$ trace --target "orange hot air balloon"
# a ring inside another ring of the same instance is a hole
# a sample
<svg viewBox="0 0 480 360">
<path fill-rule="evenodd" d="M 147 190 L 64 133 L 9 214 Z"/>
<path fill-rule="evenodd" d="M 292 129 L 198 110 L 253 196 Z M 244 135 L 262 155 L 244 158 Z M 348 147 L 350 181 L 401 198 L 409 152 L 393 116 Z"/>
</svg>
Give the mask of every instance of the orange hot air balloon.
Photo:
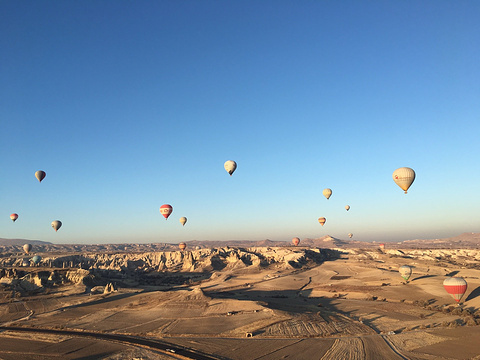
<svg viewBox="0 0 480 360">
<path fill-rule="evenodd" d="M 46 175 L 45 171 L 40 170 L 35 172 L 35 176 L 40 183 L 46 176 Z"/>
<path fill-rule="evenodd" d="M 385 249 L 385 244 L 384 243 L 380 243 L 379 246 L 379 247 L 383 252 Z"/>
<path fill-rule="evenodd" d="M 297 237 L 296 237 L 292 239 L 292 242 L 294 246 L 298 246 L 300 242 L 300 239 Z"/>
<path fill-rule="evenodd" d="M 458 304 L 465 293 L 467 289 L 467 282 L 461 277 L 448 277 L 448 278 L 444 280 L 443 285 L 445 289 L 454 299 Z"/>
<path fill-rule="evenodd" d="M 11 219 L 14 223 L 18 218 L 18 214 L 14 213 L 13 212 L 10 216 Z"/>
<path fill-rule="evenodd" d="M 326 222 L 326 218 L 324 217 L 320 217 L 319 219 L 318 217 L 318 222 L 323 226 Z"/>
<path fill-rule="evenodd" d="M 168 204 L 165 204 L 160 207 L 160 213 L 165 217 L 166 221 L 170 215 L 173 211 L 173 207 L 172 206 Z"/>
<path fill-rule="evenodd" d="M 182 242 L 180 244 L 179 242 L 179 247 L 181 251 L 184 251 L 186 247 L 186 243 Z"/>
</svg>

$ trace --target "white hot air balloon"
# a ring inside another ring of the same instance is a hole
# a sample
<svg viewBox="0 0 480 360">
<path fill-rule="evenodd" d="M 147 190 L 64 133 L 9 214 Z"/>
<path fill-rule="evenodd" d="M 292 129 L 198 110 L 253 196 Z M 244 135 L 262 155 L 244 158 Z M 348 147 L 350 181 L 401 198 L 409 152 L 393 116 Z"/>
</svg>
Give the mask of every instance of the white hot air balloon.
<svg viewBox="0 0 480 360">
<path fill-rule="evenodd" d="M 187 218 L 185 217 L 181 217 L 180 220 L 179 220 L 182 225 L 183 227 L 187 221 Z"/>
<path fill-rule="evenodd" d="M 229 160 L 225 162 L 224 165 L 225 170 L 229 173 L 230 177 L 234 173 L 237 167 L 237 166 L 236 162 L 232 160 Z"/>
<path fill-rule="evenodd" d="M 393 179 L 398 186 L 407 194 L 407 191 L 414 181 L 416 176 L 414 170 L 408 167 L 403 167 L 395 170 L 392 175 Z"/>
<path fill-rule="evenodd" d="M 332 194 L 332 190 L 329 188 L 327 188 L 323 190 L 323 194 L 327 199 L 328 200 L 331 196 Z"/>
<path fill-rule="evenodd" d="M 53 229 L 57 232 L 60 227 L 62 226 L 62 222 L 58 220 L 54 220 L 56 221 L 52 221 L 51 225 Z"/>
<path fill-rule="evenodd" d="M 400 274 L 403 279 L 408 282 L 409 279 L 412 273 L 412 269 L 410 266 L 406 265 L 402 265 L 401 267 L 400 265 L 399 272 Z"/>
</svg>

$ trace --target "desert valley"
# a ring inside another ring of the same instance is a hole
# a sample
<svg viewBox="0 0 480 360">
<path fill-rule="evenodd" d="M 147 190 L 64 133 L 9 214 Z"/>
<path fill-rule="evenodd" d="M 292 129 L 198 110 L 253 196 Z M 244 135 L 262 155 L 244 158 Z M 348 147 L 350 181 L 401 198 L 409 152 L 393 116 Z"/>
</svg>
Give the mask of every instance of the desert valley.
<svg viewBox="0 0 480 360">
<path fill-rule="evenodd" d="M 0 263 L 0 359 L 319 359 L 480 359 L 480 262 L 479 234 L 466 233 L 452 239 L 416 240 L 380 245 L 332 238 L 303 239 L 297 247 L 285 242 L 188 242 L 185 251 L 179 251 L 176 244 L 56 245 L 34 241 L 31 254 L 22 253 L 22 240 L 2 240 Z M 443 289 L 443 281 L 450 276 L 459 276 L 466 280 L 468 288 L 459 304 Z M 398 273 L 401 265 L 408 265 L 414 270 L 407 282 Z M 33 254 L 42 257 L 37 266 L 29 261 Z"/>
</svg>

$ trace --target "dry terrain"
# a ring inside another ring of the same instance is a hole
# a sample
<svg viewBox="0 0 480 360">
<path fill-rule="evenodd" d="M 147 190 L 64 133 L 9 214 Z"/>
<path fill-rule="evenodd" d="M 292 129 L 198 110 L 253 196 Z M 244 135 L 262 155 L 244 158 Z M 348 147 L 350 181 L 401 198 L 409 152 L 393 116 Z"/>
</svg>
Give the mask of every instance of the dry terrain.
<svg viewBox="0 0 480 360">
<path fill-rule="evenodd" d="M 21 266 L 25 255 L 14 251 L 0 258 L 0 359 L 240 359 L 480 359 L 480 251 L 472 247 L 453 249 L 388 248 L 382 251 L 373 246 L 363 248 L 345 247 L 237 247 L 201 248 L 188 251 L 117 251 L 41 252 L 42 262 L 37 266 Z M 469 284 L 459 307 L 443 287 L 443 279 L 453 275 L 463 277 Z M 408 284 L 399 276 L 398 269 L 401 265 L 413 266 L 413 273 Z"/>
</svg>

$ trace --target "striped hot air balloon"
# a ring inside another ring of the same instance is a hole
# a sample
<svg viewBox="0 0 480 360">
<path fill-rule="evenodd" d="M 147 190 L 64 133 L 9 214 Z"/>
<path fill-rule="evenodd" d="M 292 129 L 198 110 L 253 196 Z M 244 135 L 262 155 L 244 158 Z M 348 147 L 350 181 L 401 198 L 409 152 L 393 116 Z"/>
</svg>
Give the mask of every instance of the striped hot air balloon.
<svg viewBox="0 0 480 360">
<path fill-rule="evenodd" d="M 173 207 L 172 206 L 168 204 L 165 204 L 160 207 L 160 213 L 165 217 L 166 221 L 170 215 L 173 211 Z"/>
<path fill-rule="evenodd" d="M 467 282 L 461 277 L 449 277 L 444 280 L 443 285 L 445 289 L 454 299 L 458 304 L 465 293 L 467 289 Z"/>
<path fill-rule="evenodd" d="M 324 217 L 320 217 L 319 219 L 318 217 L 318 222 L 323 226 L 326 222 L 326 218 Z"/>
</svg>

